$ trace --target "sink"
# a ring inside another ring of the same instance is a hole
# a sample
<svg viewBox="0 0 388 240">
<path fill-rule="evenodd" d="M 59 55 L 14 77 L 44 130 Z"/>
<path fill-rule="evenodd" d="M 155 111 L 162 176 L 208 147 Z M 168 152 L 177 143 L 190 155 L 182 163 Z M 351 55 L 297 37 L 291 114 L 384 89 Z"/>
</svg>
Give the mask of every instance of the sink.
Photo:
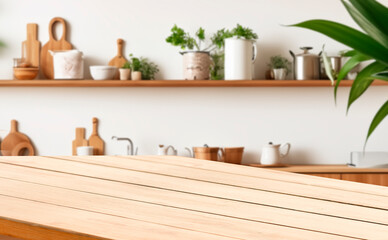
<svg viewBox="0 0 388 240">
<path fill-rule="evenodd" d="M 351 152 L 350 162 L 351 163 L 347 165 L 354 167 L 359 168 L 388 168 L 388 152 L 365 152 L 359 151 L 361 152 Z"/>
</svg>

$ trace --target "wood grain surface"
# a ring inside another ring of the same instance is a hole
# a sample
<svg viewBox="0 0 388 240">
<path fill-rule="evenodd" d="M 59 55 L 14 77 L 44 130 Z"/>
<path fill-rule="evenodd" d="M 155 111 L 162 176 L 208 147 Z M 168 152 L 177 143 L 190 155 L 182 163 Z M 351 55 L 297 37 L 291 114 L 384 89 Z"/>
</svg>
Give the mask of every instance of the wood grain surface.
<svg viewBox="0 0 388 240">
<path fill-rule="evenodd" d="M 179 157 L 155 156 L 87 156 L 83 157 L 71 156 L 65 157 L 0 157 L 0 234 L 27 239 L 241 239 L 386 239 L 388 232 L 388 193 L 387 188 L 337 180 L 203 160 Z"/>
<path fill-rule="evenodd" d="M 42 47 L 41 54 L 41 58 L 40 67 L 42 71 L 42 72 L 47 79 L 54 79 L 53 58 L 51 54 L 50 55 L 49 50 L 54 51 L 58 51 L 69 50 L 73 49 L 71 43 L 66 40 L 67 34 L 67 28 L 66 21 L 62 18 L 58 17 L 54 17 L 50 22 L 49 27 L 49 41 Z M 54 24 L 56 23 L 60 23 L 62 24 L 63 32 L 61 38 L 58 40 L 55 39 L 53 32 Z"/>
</svg>

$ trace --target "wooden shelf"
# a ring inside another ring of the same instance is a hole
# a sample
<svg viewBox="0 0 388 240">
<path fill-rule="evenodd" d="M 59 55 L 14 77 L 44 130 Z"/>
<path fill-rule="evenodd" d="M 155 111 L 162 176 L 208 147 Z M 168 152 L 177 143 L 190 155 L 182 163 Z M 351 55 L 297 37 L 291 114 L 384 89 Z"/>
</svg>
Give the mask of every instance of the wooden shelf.
<svg viewBox="0 0 388 240">
<path fill-rule="evenodd" d="M 330 80 L 306 80 L 302 81 L 292 80 L 247 80 L 235 81 L 213 80 L 198 80 L 194 81 L 180 80 L 173 80 L 131 81 L 109 80 L 102 81 L 90 80 L 0 80 L 0 87 L 332 87 Z M 351 80 L 342 80 L 340 86 L 348 87 L 352 85 L 353 81 Z M 374 86 L 383 85 L 388 86 L 388 82 L 376 80 L 373 84 Z"/>
</svg>

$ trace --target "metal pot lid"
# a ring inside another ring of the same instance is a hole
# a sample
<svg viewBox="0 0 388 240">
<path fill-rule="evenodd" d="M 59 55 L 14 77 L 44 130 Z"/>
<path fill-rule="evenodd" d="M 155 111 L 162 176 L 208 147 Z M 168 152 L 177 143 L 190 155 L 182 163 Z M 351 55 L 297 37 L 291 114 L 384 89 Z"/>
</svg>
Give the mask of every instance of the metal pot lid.
<svg viewBox="0 0 388 240">
<path fill-rule="evenodd" d="M 295 55 L 298 57 L 320 57 L 317 55 L 309 52 L 309 50 L 311 50 L 314 48 L 312 47 L 301 47 L 300 49 L 304 51 L 305 52 Z"/>
</svg>

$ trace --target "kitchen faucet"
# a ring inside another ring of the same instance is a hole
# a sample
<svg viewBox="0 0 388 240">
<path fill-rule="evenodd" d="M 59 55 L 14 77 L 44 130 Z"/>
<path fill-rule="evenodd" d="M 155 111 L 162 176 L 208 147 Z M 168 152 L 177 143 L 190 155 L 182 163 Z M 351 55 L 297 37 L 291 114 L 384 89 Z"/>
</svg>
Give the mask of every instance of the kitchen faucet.
<svg viewBox="0 0 388 240">
<path fill-rule="evenodd" d="M 129 144 L 127 146 L 127 155 L 132 155 L 133 157 L 134 153 L 134 146 L 132 140 L 129 138 L 124 138 L 120 137 L 112 136 L 112 140 L 121 141 L 128 141 Z M 137 153 L 137 148 L 136 150 L 136 155 Z"/>
</svg>

